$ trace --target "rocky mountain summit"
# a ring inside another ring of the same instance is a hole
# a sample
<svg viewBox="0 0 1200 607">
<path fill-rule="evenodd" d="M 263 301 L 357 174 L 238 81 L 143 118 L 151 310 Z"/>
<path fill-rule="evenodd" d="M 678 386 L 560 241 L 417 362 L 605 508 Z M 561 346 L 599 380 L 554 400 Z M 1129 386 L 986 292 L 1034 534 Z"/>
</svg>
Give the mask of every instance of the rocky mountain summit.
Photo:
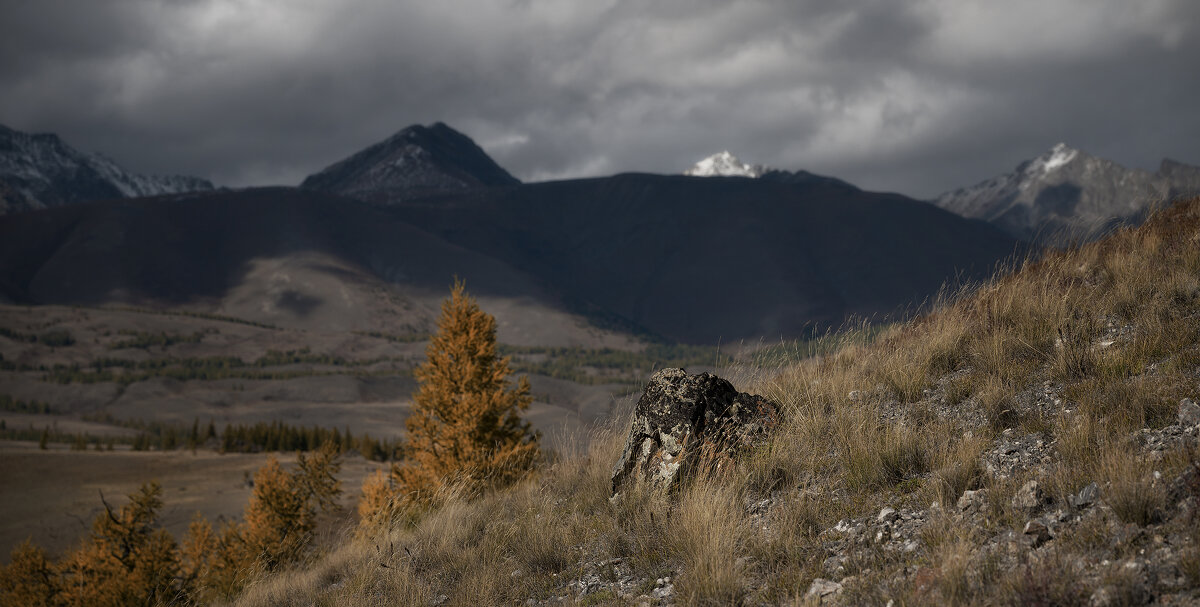
<svg viewBox="0 0 1200 607">
<path fill-rule="evenodd" d="M 48 133 L 32 134 L 17 131 L 0 125 L 0 214 L 11 213 L 88 201 L 212 190 L 214 184 L 201 178 L 186 176 L 148 176 L 128 172 L 106 157 L 79 151 L 66 144 L 57 135 Z"/>
<path fill-rule="evenodd" d="M 933 201 L 936 205 L 965 217 L 986 220 L 1019 239 L 1050 244 L 1064 244 L 1072 240 L 1092 240 L 1114 226 L 1139 221 L 1150 207 L 1200 192 L 1200 168 L 1165 159 L 1157 173 L 1127 168 L 1114 162 L 1093 156 L 1060 142 L 1039 157 L 1021 163 L 1014 171 L 971 186 L 945 193 Z"/>
<path fill-rule="evenodd" d="M 498 165 L 471 138 L 439 122 L 429 126 L 413 125 L 306 178 L 300 187 L 378 202 L 390 202 L 434 194 L 460 192 L 480 187 L 516 185 L 521 182 Z"/>
</svg>

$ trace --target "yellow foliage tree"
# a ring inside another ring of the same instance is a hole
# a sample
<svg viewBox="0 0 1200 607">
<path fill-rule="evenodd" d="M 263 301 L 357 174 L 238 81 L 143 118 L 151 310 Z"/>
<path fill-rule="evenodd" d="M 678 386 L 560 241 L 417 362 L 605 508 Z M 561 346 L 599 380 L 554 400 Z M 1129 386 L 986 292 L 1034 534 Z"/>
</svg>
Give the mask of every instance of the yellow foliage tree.
<svg viewBox="0 0 1200 607">
<path fill-rule="evenodd" d="M 0 605 L 24 605 L 32 607 L 48 607 L 60 604 L 61 583 L 57 564 L 50 559 L 45 550 L 35 545 L 28 539 L 10 552 L 10 563 L 6 566 L 0 566 Z"/>
<path fill-rule="evenodd" d="M 245 510 L 244 525 L 241 535 L 248 558 L 263 568 L 272 569 L 296 559 L 308 544 L 315 526 L 318 511 L 333 507 L 339 483 L 334 476 L 338 467 L 333 461 L 334 455 L 331 450 L 321 450 L 310 457 L 300 454 L 298 460 L 298 469 L 292 473 L 285 472 L 273 456 L 254 476 L 254 491 Z"/>
<path fill-rule="evenodd" d="M 364 521 L 376 517 L 394 501 L 427 500 L 447 482 L 496 485 L 506 484 L 526 474 L 540 458 L 539 435 L 520 415 L 532 401 L 528 379 L 522 376 L 513 386 L 508 378 L 511 373 L 508 358 L 497 356 L 495 318 L 481 310 L 475 299 L 466 293 L 464 283 L 456 280 L 449 298 L 443 302 L 437 331 L 426 348 L 427 360 L 414 372 L 420 385 L 414 396 L 414 409 L 405 423 L 409 434 L 405 464 L 393 466 L 389 478 L 375 477 L 367 479 L 359 512 Z"/>
<path fill-rule="evenodd" d="M 157 482 L 146 483 L 117 511 L 104 502 L 105 511 L 94 520 L 91 534 L 80 547 L 56 562 L 29 541 L 12 550 L 9 565 L 0 566 L 0 605 L 109 606 L 210 603 L 214 598 L 231 597 L 258 571 L 274 569 L 298 559 L 311 540 L 319 512 L 335 509 L 340 484 L 336 477 L 339 467 L 332 444 L 315 453 L 297 455 L 297 468 L 289 474 L 273 457 L 254 475 L 255 487 L 241 524 L 227 524 L 218 534 L 207 520 L 197 514 L 181 544 L 157 524 L 157 515 L 162 506 L 161 487 Z"/>
<path fill-rule="evenodd" d="M 60 582 L 62 602 L 66 604 L 82 604 L 98 606 L 149 605 L 176 600 L 179 594 L 177 579 L 179 569 L 175 541 L 167 531 L 157 526 L 157 513 L 162 508 L 161 487 L 156 481 L 143 485 L 136 494 L 129 495 L 129 503 L 115 511 L 105 502 L 105 512 L 95 518 L 90 539 L 79 549 L 66 557 L 60 566 L 65 579 Z"/>
</svg>

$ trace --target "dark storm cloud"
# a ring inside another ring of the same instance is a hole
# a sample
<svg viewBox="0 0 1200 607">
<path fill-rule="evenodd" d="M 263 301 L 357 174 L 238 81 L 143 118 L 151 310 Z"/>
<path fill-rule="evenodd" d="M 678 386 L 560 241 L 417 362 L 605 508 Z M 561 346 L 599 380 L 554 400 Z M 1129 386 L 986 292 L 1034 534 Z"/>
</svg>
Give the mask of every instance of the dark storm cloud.
<svg viewBox="0 0 1200 607">
<path fill-rule="evenodd" d="M 1013 2 L 827 0 L 740 2 L 514 0 L 437 2 L 278 0 L 110 0 L 93 2 L 0 0 L 0 122 L 22 130 L 58 132 L 79 148 L 106 153 L 136 171 L 200 174 L 225 184 L 290 183 L 412 123 L 444 121 L 473 137 L 506 168 L 525 180 L 631 171 L 677 172 L 709 153 L 728 148 L 749 161 L 832 174 L 868 187 L 926 196 L 993 175 L 1061 140 L 1129 165 L 1152 168 L 1163 155 L 1200 165 L 1200 113 L 1193 111 L 1200 84 L 1194 75 L 1200 4 L 1189 0 Z"/>
</svg>

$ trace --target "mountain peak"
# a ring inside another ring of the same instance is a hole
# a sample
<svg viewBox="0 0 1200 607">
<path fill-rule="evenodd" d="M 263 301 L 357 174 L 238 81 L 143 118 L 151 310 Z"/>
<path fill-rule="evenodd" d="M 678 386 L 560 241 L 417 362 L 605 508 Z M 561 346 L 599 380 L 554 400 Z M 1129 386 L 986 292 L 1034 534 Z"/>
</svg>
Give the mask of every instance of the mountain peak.
<svg viewBox="0 0 1200 607">
<path fill-rule="evenodd" d="M 756 178 L 766 173 L 766 168 L 760 165 L 751 165 L 743 163 L 734 155 L 727 150 L 723 150 L 699 161 L 691 168 L 685 171 L 684 175 L 700 177 L 727 176 L 736 176 Z"/>
<path fill-rule="evenodd" d="M 441 122 L 436 122 L 428 126 L 412 125 L 400 130 L 388 138 L 342 160 L 305 179 L 301 187 L 331 192 L 346 196 L 374 200 L 392 200 L 492 186 L 511 185 L 521 183 L 496 163 L 470 138 Z"/>
</svg>

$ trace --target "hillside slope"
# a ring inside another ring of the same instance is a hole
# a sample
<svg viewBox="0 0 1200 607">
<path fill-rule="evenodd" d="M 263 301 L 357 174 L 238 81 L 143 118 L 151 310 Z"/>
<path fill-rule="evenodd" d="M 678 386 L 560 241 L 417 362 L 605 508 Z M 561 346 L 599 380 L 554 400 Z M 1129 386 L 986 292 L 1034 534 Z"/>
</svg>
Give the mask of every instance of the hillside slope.
<svg viewBox="0 0 1200 607">
<path fill-rule="evenodd" d="M 425 603 L 466 606 L 480 601 L 541 605 L 580 600 L 589 604 L 799 604 L 1180 605 L 1200 602 L 1200 461 L 1196 453 L 1200 424 L 1200 249 L 1200 199 L 1193 199 L 1091 246 L 1049 255 L 901 327 L 832 337 L 822 356 L 788 361 L 784 350 L 769 352 L 744 367 L 729 370 L 747 389 L 778 401 L 787 417 L 771 443 L 741 458 L 734 471 L 701 479 L 666 499 L 632 491 L 609 502 L 609 476 L 626 428 L 622 423 L 524 485 L 471 500 L 448 494 L 431 510 L 406 512 L 408 522 L 343 545 L 307 568 L 265 579 L 238 598 L 237 605 Z"/>
</svg>

